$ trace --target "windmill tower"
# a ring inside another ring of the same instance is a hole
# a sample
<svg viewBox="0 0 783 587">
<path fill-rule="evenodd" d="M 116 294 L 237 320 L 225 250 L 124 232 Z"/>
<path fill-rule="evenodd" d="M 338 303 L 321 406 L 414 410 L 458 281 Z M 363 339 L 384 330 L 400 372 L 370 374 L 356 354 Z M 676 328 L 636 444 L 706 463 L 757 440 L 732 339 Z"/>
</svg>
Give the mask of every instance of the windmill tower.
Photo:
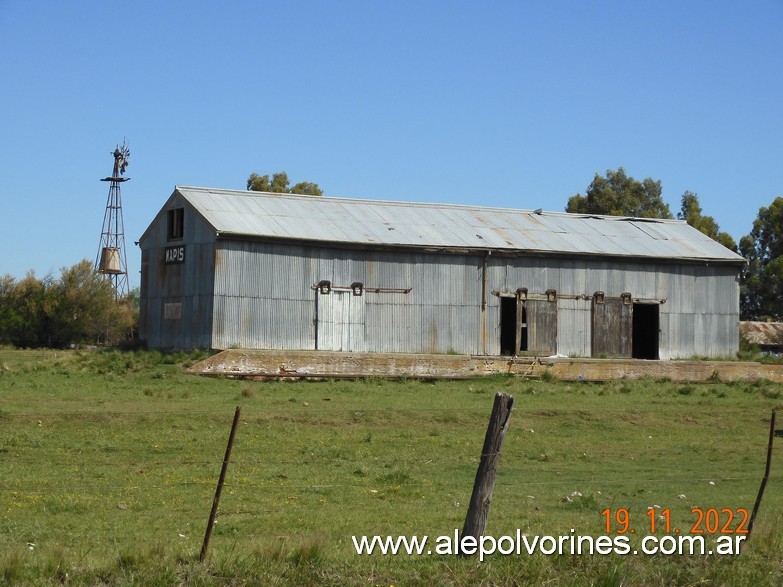
<svg viewBox="0 0 783 587">
<path fill-rule="evenodd" d="M 108 196 L 98 253 L 95 262 L 95 270 L 105 275 L 113 284 L 116 298 L 128 297 L 129 291 L 125 240 L 120 185 L 131 178 L 122 177 L 129 162 L 130 152 L 124 141 L 122 147 L 118 146 L 113 153 L 114 163 L 112 176 L 100 180 L 110 183 Z"/>
</svg>

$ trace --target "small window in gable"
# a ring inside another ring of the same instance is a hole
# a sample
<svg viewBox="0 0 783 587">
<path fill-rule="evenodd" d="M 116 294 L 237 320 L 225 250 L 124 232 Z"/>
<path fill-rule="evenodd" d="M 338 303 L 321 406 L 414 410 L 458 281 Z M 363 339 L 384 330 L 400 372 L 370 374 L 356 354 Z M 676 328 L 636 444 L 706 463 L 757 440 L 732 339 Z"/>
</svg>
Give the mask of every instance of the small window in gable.
<svg viewBox="0 0 783 587">
<path fill-rule="evenodd" d="M 178 240 L 183 238 L 184 234 L 184 208 L 177 208 L 175 209 L 168 210 L 167 215 L 167 236 L 168 240 Z"/>
</svg>

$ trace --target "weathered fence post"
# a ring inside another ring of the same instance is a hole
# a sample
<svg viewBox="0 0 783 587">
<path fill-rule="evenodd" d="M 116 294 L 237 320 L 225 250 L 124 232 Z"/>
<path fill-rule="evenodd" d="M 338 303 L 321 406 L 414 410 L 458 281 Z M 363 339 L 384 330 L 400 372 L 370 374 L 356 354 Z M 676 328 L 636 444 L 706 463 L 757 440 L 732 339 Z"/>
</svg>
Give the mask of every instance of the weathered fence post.
<svg viewBox="0 0 783 587">
<path fill-rule="evenodd" d="M 751 534 L 755 518 L 759 508 L 770 473 L 772 453 L 775 433 L 775 429 L 776 411 L 773 409 L 771 417 L 769 437 L 765 473 L 761 483 L 755 504 L 749 522 L 747 532 L 747 537 L 749 540 Z"/>
<path fill-rule="evenodd" d="M 498 392 L 495 397 L 492 411 L 483 446 L 481 458 L 477 471 L 471 498 L 460 539 L 465 536 L 472 536 L 477 539 L 483 534 L 487 523 L 501 447 L 508 425 L 514 398 L 509 394 Z"/>
<path fill-rule="evenodd" d="M 220 497 L 226 474 L 235 435 L 240 415 L 240 407 L 236 406 L 234 418 L 226 450 L 221 471 L 216 490 L 211 511 L 208 522 L 200 555 L 199 561 L 203 561 L 206 555 L 212 531 L 217 513 Z"/>
</svg>

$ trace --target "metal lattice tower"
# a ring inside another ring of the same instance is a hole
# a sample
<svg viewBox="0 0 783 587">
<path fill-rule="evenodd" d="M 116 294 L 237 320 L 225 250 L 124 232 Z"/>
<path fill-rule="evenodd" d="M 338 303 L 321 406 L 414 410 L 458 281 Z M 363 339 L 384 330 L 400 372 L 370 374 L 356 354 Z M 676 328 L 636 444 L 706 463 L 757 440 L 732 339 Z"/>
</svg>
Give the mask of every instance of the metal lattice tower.
<svg viewBox="0 0 783 587">
<path fill-rule="evenodd" d="M 120 185 L 131 178 L 122 177 L 129 162 L 130 152 L 124 142 L 122 147 L 118 146 L 113 153 L 114 159 L 113 175 L 100 180 L 110 183 L 99 248 L 95 263 L 95 270 L 105 275 L 113 284 L 116 298 L 128 297 L 129 291 L 125 239 Z"/>
</svg>

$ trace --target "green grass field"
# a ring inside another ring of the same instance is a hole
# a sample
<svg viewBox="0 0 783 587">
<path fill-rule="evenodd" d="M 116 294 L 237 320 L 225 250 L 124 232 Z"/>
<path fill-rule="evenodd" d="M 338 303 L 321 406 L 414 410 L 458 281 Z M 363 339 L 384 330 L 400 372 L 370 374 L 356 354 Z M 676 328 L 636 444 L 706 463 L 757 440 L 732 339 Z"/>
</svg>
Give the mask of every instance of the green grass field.
<svg viewBox="0 0 783 587">
<path fill-rule="evenodd" d="M 503 448 L 486 534 L 493 535 L 593 535 L 607 534 L 604 511 L 629 510 L 632 546 L 650 529 L 649 507 L 670 511 L 671 527 L 688 534 L 696 520 L 691 508 L 752 509 L 764 470 L 771 411 L 782 404 L 783 386 L 768 383 L 682 384 L 653 380 L 599 384 L 530 381 L 500 377 L 462 381 L 344 381 L 258 382 L 188 375 L 183 368 L 198 357 L 149 352 L 72 352 L 0 350 L 0 583 L 12 585 L 236 585 L 253 584 L 410 585 L 541 584 L 598 585 L 775 585 L 783 583 L 783 455 L 775 453 L 770 478 L 753 534 L 740 556 L 588 555 L 493 555 L 480 562 L 477 557 L 356 555 L 351 535 L 449 535 L 462 528 L 495 392 L 513 393 L 516 402 Z M 198 557 L 236 405 L 242 413 L 208 557 L 202 564 Z M 658 536 L 665 535 L 658 512 Z"/>
</svg>

